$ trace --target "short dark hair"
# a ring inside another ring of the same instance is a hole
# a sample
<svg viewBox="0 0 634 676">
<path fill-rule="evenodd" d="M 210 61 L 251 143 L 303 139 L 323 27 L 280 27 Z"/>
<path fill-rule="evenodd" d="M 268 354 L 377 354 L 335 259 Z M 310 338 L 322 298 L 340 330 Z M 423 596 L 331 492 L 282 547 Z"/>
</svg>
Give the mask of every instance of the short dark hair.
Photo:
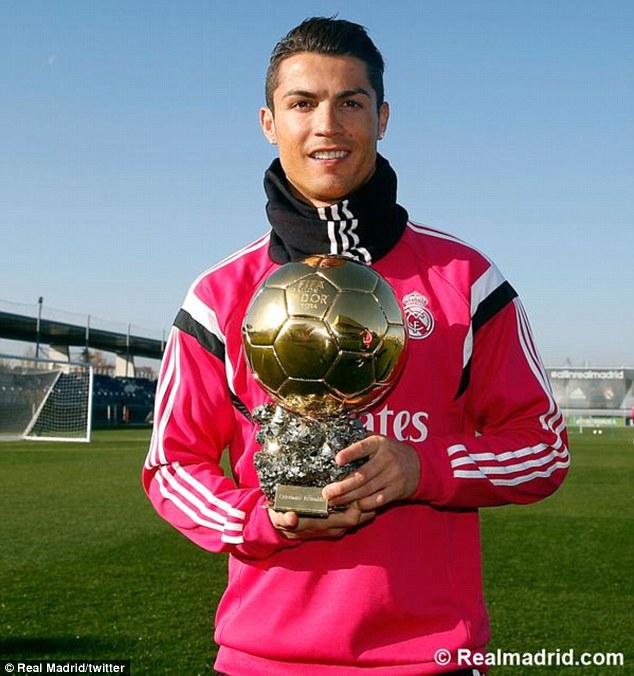
<svg viewBox="0 0 634 676">
<path fill-rule="evenodd" d="M 353 22 L 332 17 L 313 17 L 305 20 L 293 29 L 277 43 L 272 52 L 267 72 L 265 93 L 267 106 L 273 111 L 273 95 L 278 83 L 279 66 L 284 59 L 297 54 L 308 52 L 336 56 L 350 56 L 358 58 L 366 64 L 368 78 L 376 94 L 378 108 L 383 103 L 384 97 L 383 77 L 384 67 L 383 57 L 367 33 L 365 27 Z"/>
</svg>

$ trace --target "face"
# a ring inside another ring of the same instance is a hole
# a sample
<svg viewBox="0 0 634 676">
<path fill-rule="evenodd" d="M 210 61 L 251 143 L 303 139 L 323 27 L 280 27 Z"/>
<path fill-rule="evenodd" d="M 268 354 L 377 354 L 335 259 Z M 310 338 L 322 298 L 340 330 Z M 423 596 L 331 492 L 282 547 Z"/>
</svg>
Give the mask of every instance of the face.
<svg viewBox="0 0 634 676">
<path fill-rule="evenodd" d="M 280 161 L 291 186 L 298 196 L 318 207 L 335 203 L 356 190 L 371 177 L 375 167 L 377 139 L 384 133 L 390 110 L 385 102 L 377 112 L 376 94 L 369 81 L 365 62 L 353 57 L 329 56 L 311 53 L 301 53 L 283 60 L 279 66 L 278 83 L 273 95 L 274 111 L 264 107 L 260 112 L 260 120 L 265 136 L 278 145 Z"/>
</svg>

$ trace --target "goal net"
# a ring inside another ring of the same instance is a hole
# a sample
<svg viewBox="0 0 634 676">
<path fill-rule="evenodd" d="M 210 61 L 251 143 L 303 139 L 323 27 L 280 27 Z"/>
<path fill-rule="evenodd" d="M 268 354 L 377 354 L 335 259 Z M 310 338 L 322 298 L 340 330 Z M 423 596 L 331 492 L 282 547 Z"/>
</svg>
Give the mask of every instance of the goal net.
<svg viewBox="0 0 634 676">
<path fill-rule="evenodd" d="M 0 355 L 0 440 L 18 439 L 90 442 L 93 379 L 92 368 L 89 364 Z"/>
</svg>

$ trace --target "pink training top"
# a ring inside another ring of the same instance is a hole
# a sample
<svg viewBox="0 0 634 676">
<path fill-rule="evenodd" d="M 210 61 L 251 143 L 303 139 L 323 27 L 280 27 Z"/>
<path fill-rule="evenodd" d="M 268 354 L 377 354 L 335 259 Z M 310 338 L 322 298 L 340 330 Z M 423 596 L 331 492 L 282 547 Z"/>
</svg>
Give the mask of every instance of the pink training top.
<svg viewBox="0 0 634 676">
<path fill-rule="evenodd" d="M 267 400 L 248 370 L 241 343 L 240 326 L 250 299 L 261 282 L 278 267 L 267 256 L 268 235 L 203 273 L 192 285 L 167 343 L 156 399 L 154 432 L 143 474 L 144 487 L 160 515 L 205 550 L 230 553 L 228 585 L 217 611 L 215 638 L 220 647 L 215 669 L 235 676 L 349 676 L 357 674 L 420 676 L 458 668 L 457 649 L 484 651 L 490 632 L 482 593 L 478 507 L 534 502 L 552 493 L 563 480 L 570 462 L 562 414 L 556 405 L 520 300 L 495 266 L 480 253 L 451 236 L 410 222 L 398 244 L 372 267 L 390 282 L 404 308 L 410 336 L 407 361 L 395 388 L 363 417 L 367 430 L 408 442 L 420 456 L 420 485 L 410 500 L 386 506 L 371 522 L 336 540 L 289 541 L 271 526 L 253 464 L 255 428 L 244 413 Z M 219 463 L 223 449 L 228 448 L 234 480 L 224 475 Z M 449 649 L 454 659 L 441 667 L 433 660 L 436 650 Z"/>
</svg>

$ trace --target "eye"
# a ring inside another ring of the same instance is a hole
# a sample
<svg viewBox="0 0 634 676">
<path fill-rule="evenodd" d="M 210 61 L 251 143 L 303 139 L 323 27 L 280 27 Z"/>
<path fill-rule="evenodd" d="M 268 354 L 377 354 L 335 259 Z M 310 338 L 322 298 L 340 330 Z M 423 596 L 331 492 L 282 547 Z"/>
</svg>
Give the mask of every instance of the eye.
<svg viewBox="0 0 634 676">
<path fill-rule="evenodd" d="M 299 100 L 301 101 L 296 101 L 291 104 L 291 108 L 302 110 L 306 110 L 312 107 L 313 107 L 313 103 L 307 100 Z"/>
<path fill-rule="evenodd" d="M 358 101 L 354 99 L 348 99 L 343 102 L 343 107 L 346 108 L 354 109 L 358 109 L 362 108 L 362 104 Z"/>
</svg>

